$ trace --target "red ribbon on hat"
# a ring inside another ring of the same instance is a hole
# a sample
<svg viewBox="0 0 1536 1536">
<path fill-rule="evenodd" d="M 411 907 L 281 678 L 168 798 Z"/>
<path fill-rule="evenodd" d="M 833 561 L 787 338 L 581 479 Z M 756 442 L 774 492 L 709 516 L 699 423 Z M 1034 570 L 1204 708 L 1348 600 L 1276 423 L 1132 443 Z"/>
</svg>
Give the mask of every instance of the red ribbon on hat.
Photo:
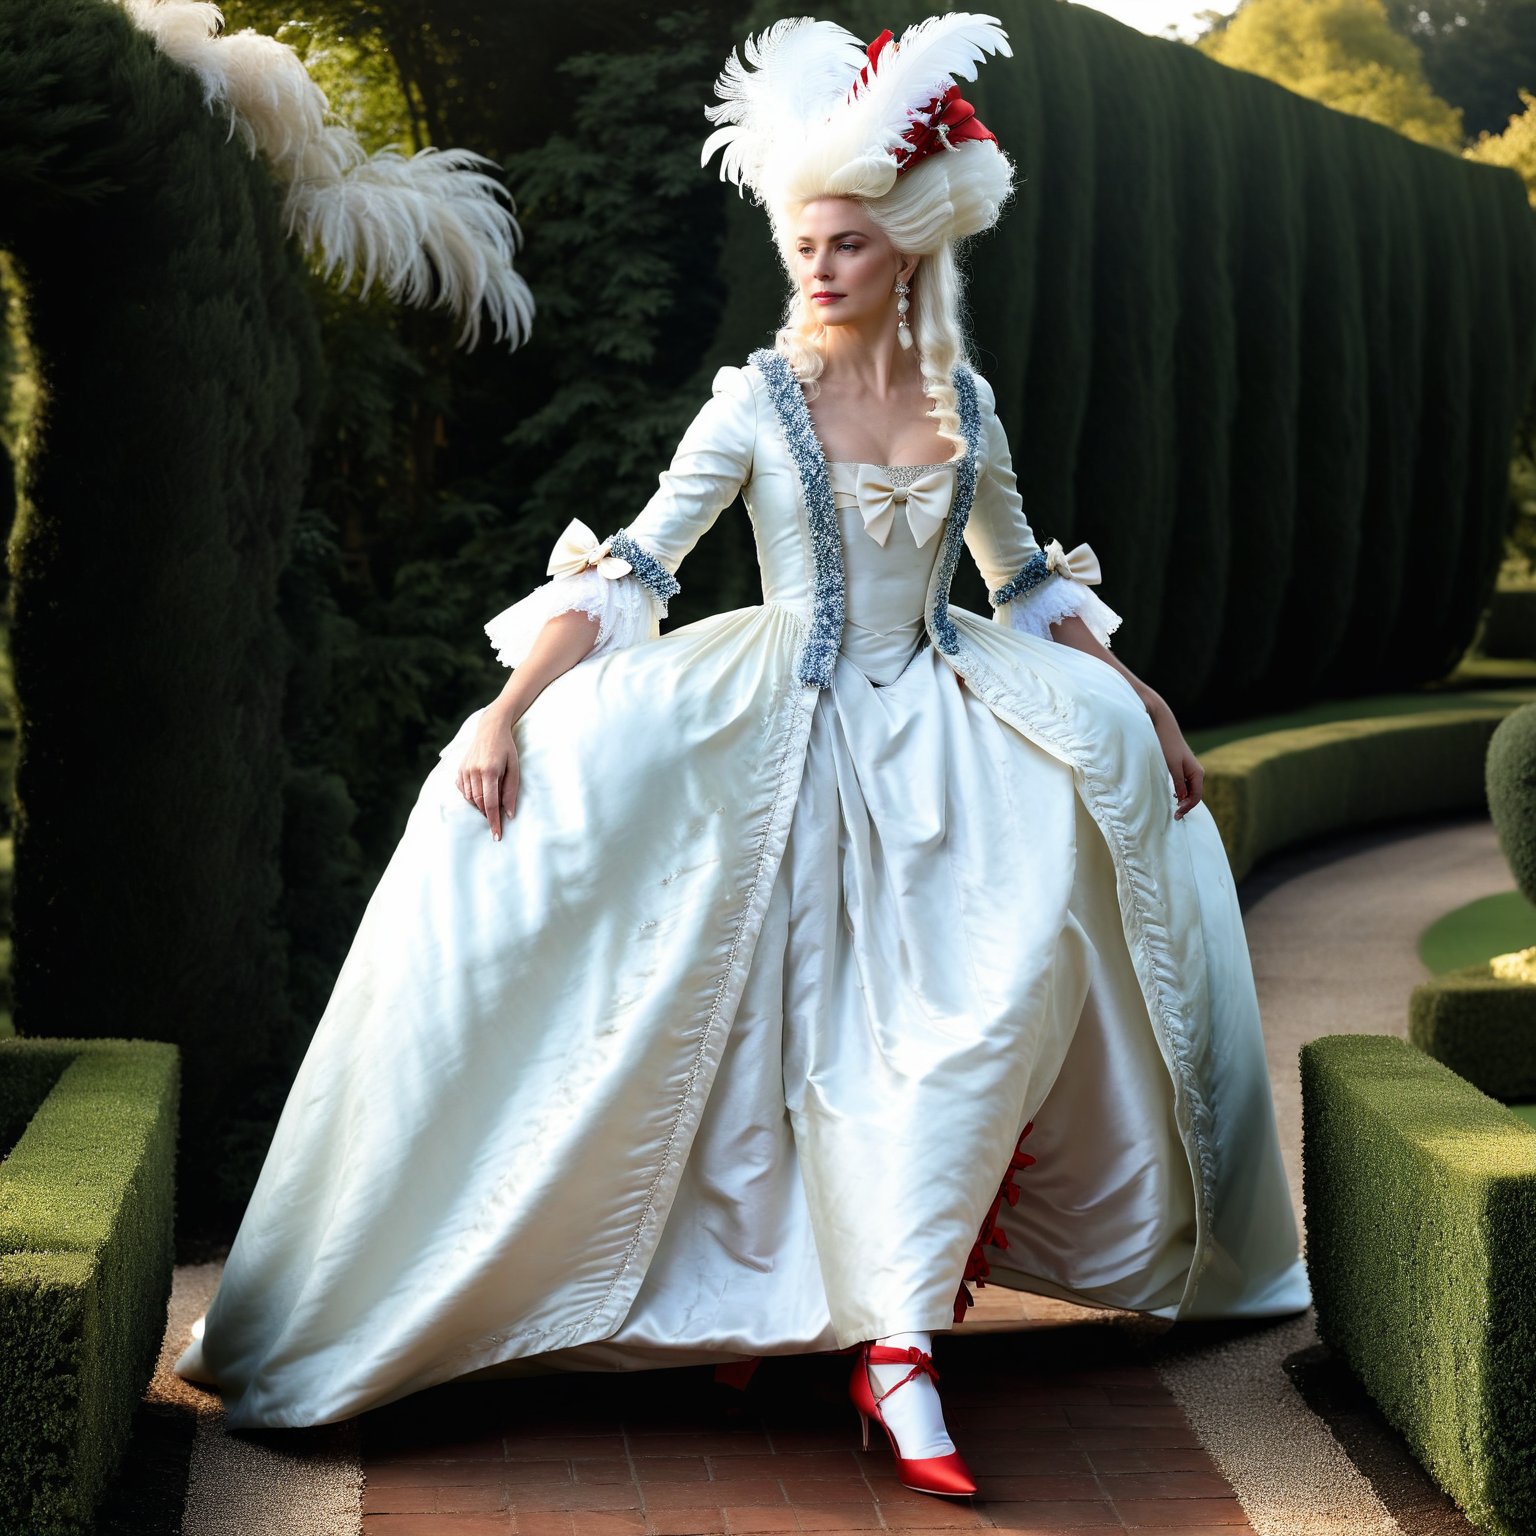
<svg viewBox="0 0 1536 1536">
<path fill-rule="evenodd" d="M 987 140 L 998 142 L 995 135 L 976 117 L 974 107 L 961 96 L 959 85 L 953 82 L 941 96 L 933 98 L 903 135 L 904 141 L 913 147 L 893 150 L 897 160 L 897 176 L 903 174 L 928 155 L 942 150 L 946 139 L 951 146 L 967 140 Z M 879 55 L 893 38 L 892 30 L 886 28 L 866 49 L 869 60 L 850 90 L 849 100 L 856 96 L 861 84 L 867 84 L 871 68 L 875 68 Z"/>
</svg>

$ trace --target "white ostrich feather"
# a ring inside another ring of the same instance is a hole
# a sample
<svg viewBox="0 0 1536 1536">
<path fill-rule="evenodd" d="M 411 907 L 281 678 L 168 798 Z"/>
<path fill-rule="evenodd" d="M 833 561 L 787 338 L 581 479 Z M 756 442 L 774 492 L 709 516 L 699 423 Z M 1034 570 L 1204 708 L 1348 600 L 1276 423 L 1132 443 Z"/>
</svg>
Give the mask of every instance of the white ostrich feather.
<svg viewBox="0 0 1536 1536">
<path fill-rule="evenodd" d="M 975 80 L 978 64 L 991 54 L 1012 55 L 997 17 L 965 13 L 935 15 L 913 25 L 885 47 L 852 101 L 849 95 L 869 61 L 866 47 L 839 25 L 803 17 L 782 20 L 745 45 L 747 62 L 757 67 L 750 75 L 733 51 L 714 87 L 720 103 L 703 109 L 712 121 L 726 123 L 704 142 L 701 165 L 723 147 L 720 176 L 774 204 L 822 195 L 877 197 L 890 189 L 900 168 L 895 154 L 915 118 L 948 89 L 954 76 Z"/>
<path fill-rule="evenodd" d="M 749 34 L 744 44 L 747 63 L 754 67 L 749 75 L 733 48 L 714 87 L 720 103 L 703 109 L 710 121 L 728 124 L 710 135 L 702 148 L 701 165 L 706 165 L 716 148 L 724 147 L 719 178 L 733 180 L 742 191 L 757 189 L 774 141 L 782 135 L 796 136 L 802 124 L 821 121 L 838 104 L 867 58 L 864 47 L 852 33 L 835 23 L 800 17 L 781 19 L 755 38 Z"/>
<path fill-rule="evenodd" d="M 779 20 L 754 39 L 750 34 L 745 41 L 746 62 L 755 68 L 749 75 L 733 49 L 714 87 L 721 103 L 703 109 L 712 122 L 736 122 L 764 107 L 787 110 L 797 117 L 832 104 L 847 90 L 849 78 L 866 60 L 865 50 L 856 37 L 838 24 L 802 17 Z"/>
<path fill-rule="evenodd" d="M 508 216 L 495 198 L 505 190 L 495 178 L 465 169 L 474 164 L 494 165 L 493 161 L 467 150 L 438 150 L 428 147 L 409 159 L 389 150 L 380 151 L 330 186 L 306 180 L 289 201 L 290 230 L 296 228 L 305 246 L 326 252 L 325 276 L 340 264 L 344 286 L 361 264 L 364 296 L 377 280 L 393 300 L 425 306 L 436 291 L 438 303 L 467 318 L 458 342 L 472 349 L 478 339 L 481 309 L 489 309 L 496 338 L 525 335 L 534 306 L 525 282 L 513 273 L 503 252 Z"/>
<path fill-rule="evenodd" d="M 934 15 L 907 28 L 900 38 L 885 47 L 854 100 L 843 109 L 841 129 L 867 150 L 894 150 L 928 104 L 948 90 L 954 76 L 974 81 L 979 63 L 995 52 L 1011 58 L 1011 50 L 996 17 L 963 13 Z"/>
<path fill-rule="evenodd" d="M 510 197 L 500 179 L 470 167 L 496 163 L 471 151 L 427 148 L 408 158 L 389 147 L 370 157 L 349 125 L 328 121 L 328 102 L 292 48 L 251 29 L 219 36 L 223 13 L 208 0 L 117 0 L 164 54 L 198 75 L 206 106 L 222 105 L 250 153 L 264 152 L 285 187 L 284 219 L 327 276 L 340 265 L 344 285 L 361 267 L 364 295 L 376 280 L 397 302 L 449 308 L 465 320 L 457 342 L 472 351 L 479 339 L 482 309 L 490 314 L 496 338 L 515 347 L 527 338 L 535 305 L 526 281 L 513 269 L 512 256 L 522 241 Z"/>
</svg>

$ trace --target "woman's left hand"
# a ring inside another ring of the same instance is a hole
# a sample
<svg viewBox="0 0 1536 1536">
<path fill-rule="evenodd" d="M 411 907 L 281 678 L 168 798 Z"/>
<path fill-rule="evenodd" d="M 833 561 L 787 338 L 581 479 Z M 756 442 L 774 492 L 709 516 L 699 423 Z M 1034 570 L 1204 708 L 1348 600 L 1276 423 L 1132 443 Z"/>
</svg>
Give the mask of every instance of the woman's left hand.
<svg viewBox="0 0 1536 1536">
<path fill-rule="evenodd" d="M 1204 770 L 1188 746 L 1170 708 L 1159 695 L 1147 703 L 1178 797 L 1175 819 L 1180 819 L 1202 799 Z"/>
</svg>

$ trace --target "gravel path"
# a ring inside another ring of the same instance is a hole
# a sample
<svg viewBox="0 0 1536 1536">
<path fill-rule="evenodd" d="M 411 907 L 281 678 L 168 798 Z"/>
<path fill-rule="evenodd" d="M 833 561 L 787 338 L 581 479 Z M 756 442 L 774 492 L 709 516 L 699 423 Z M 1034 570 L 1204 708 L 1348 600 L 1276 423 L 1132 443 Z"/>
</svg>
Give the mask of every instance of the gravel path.
<svg viewBox="0 0 1536 1536">
<path fill-rule="evenodd" d="M 1429 974 L 1416 954 L 1421 931 L 1450 908 L 1515 886 L 1489 819 L 1458 817 L 1368 830 L 1286 852 L 1264 862 L 1239 888 L 1258 990 L 1285 1163 L 1299 1225 L 1303 1230 L 1299 1053 L 1302 1044 L 1319 1035 L 1360 1032 L 1407 1036 L 1407 1006 L 1412 988 Z M 1179 1328 L 1157 1343 L 1159 1373 L 1194 1424 L 1206 1449 L 1228 1477 L 1260 1536 L 1434 1536 L 1474 1530 L 1408 1455 L 1400 1440 L 1327 1358 L 1310 1311 L 1280 1324 L 1238 1329 L 1216 1325 Z M 1310 1383 L 1333 1410 L 1327 1419 L 1314 1412 L 1301 1388 Z"/>
</svg>

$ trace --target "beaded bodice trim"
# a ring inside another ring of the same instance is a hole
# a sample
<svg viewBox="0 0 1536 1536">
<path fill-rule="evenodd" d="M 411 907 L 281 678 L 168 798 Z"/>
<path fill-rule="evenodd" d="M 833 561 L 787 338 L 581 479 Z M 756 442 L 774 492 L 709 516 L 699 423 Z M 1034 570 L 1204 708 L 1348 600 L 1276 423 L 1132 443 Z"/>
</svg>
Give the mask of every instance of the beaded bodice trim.
<svg viewBox="0 0 1536 1536">
<path fill-rule="evenodd" d="M 868 464 L 864 461 L 827 461 L 829 468 L 841 466 L 859 468 L 868 467 L 880 469 L 889 479 L 892 487 L 901 488 L 909 486 L 922 474 L 931 470 L 946 468 L 959 461 L 949 461 L 919 465 L 900 465 Z"/>
<path fill-rule="evenodd" d="M 814 560 L 814 587 L 811 625 L 796 665 L 796 677 L 804 684 L 820 687 L 829 685 L 841 646 L 845 620 L 846 589 L 841 545 L 828 459 L 817 435 L 799 382 L 783 355 L 770 348 L 757 348 L 747 359 L 761 371 L 802 484 Z M 948 612 L 948 599 L 975 490 L 980 426 L 975 380 L 967 364 L 957 363 L 951 375 L 968 452 L 956 462 L 956 487 L 944 529 L 929 620 L 936 646 L 948 655 L 959 651 L 959 638 Z M 931 466 L 881 466 L 914 475 Z"/>
</svg>

